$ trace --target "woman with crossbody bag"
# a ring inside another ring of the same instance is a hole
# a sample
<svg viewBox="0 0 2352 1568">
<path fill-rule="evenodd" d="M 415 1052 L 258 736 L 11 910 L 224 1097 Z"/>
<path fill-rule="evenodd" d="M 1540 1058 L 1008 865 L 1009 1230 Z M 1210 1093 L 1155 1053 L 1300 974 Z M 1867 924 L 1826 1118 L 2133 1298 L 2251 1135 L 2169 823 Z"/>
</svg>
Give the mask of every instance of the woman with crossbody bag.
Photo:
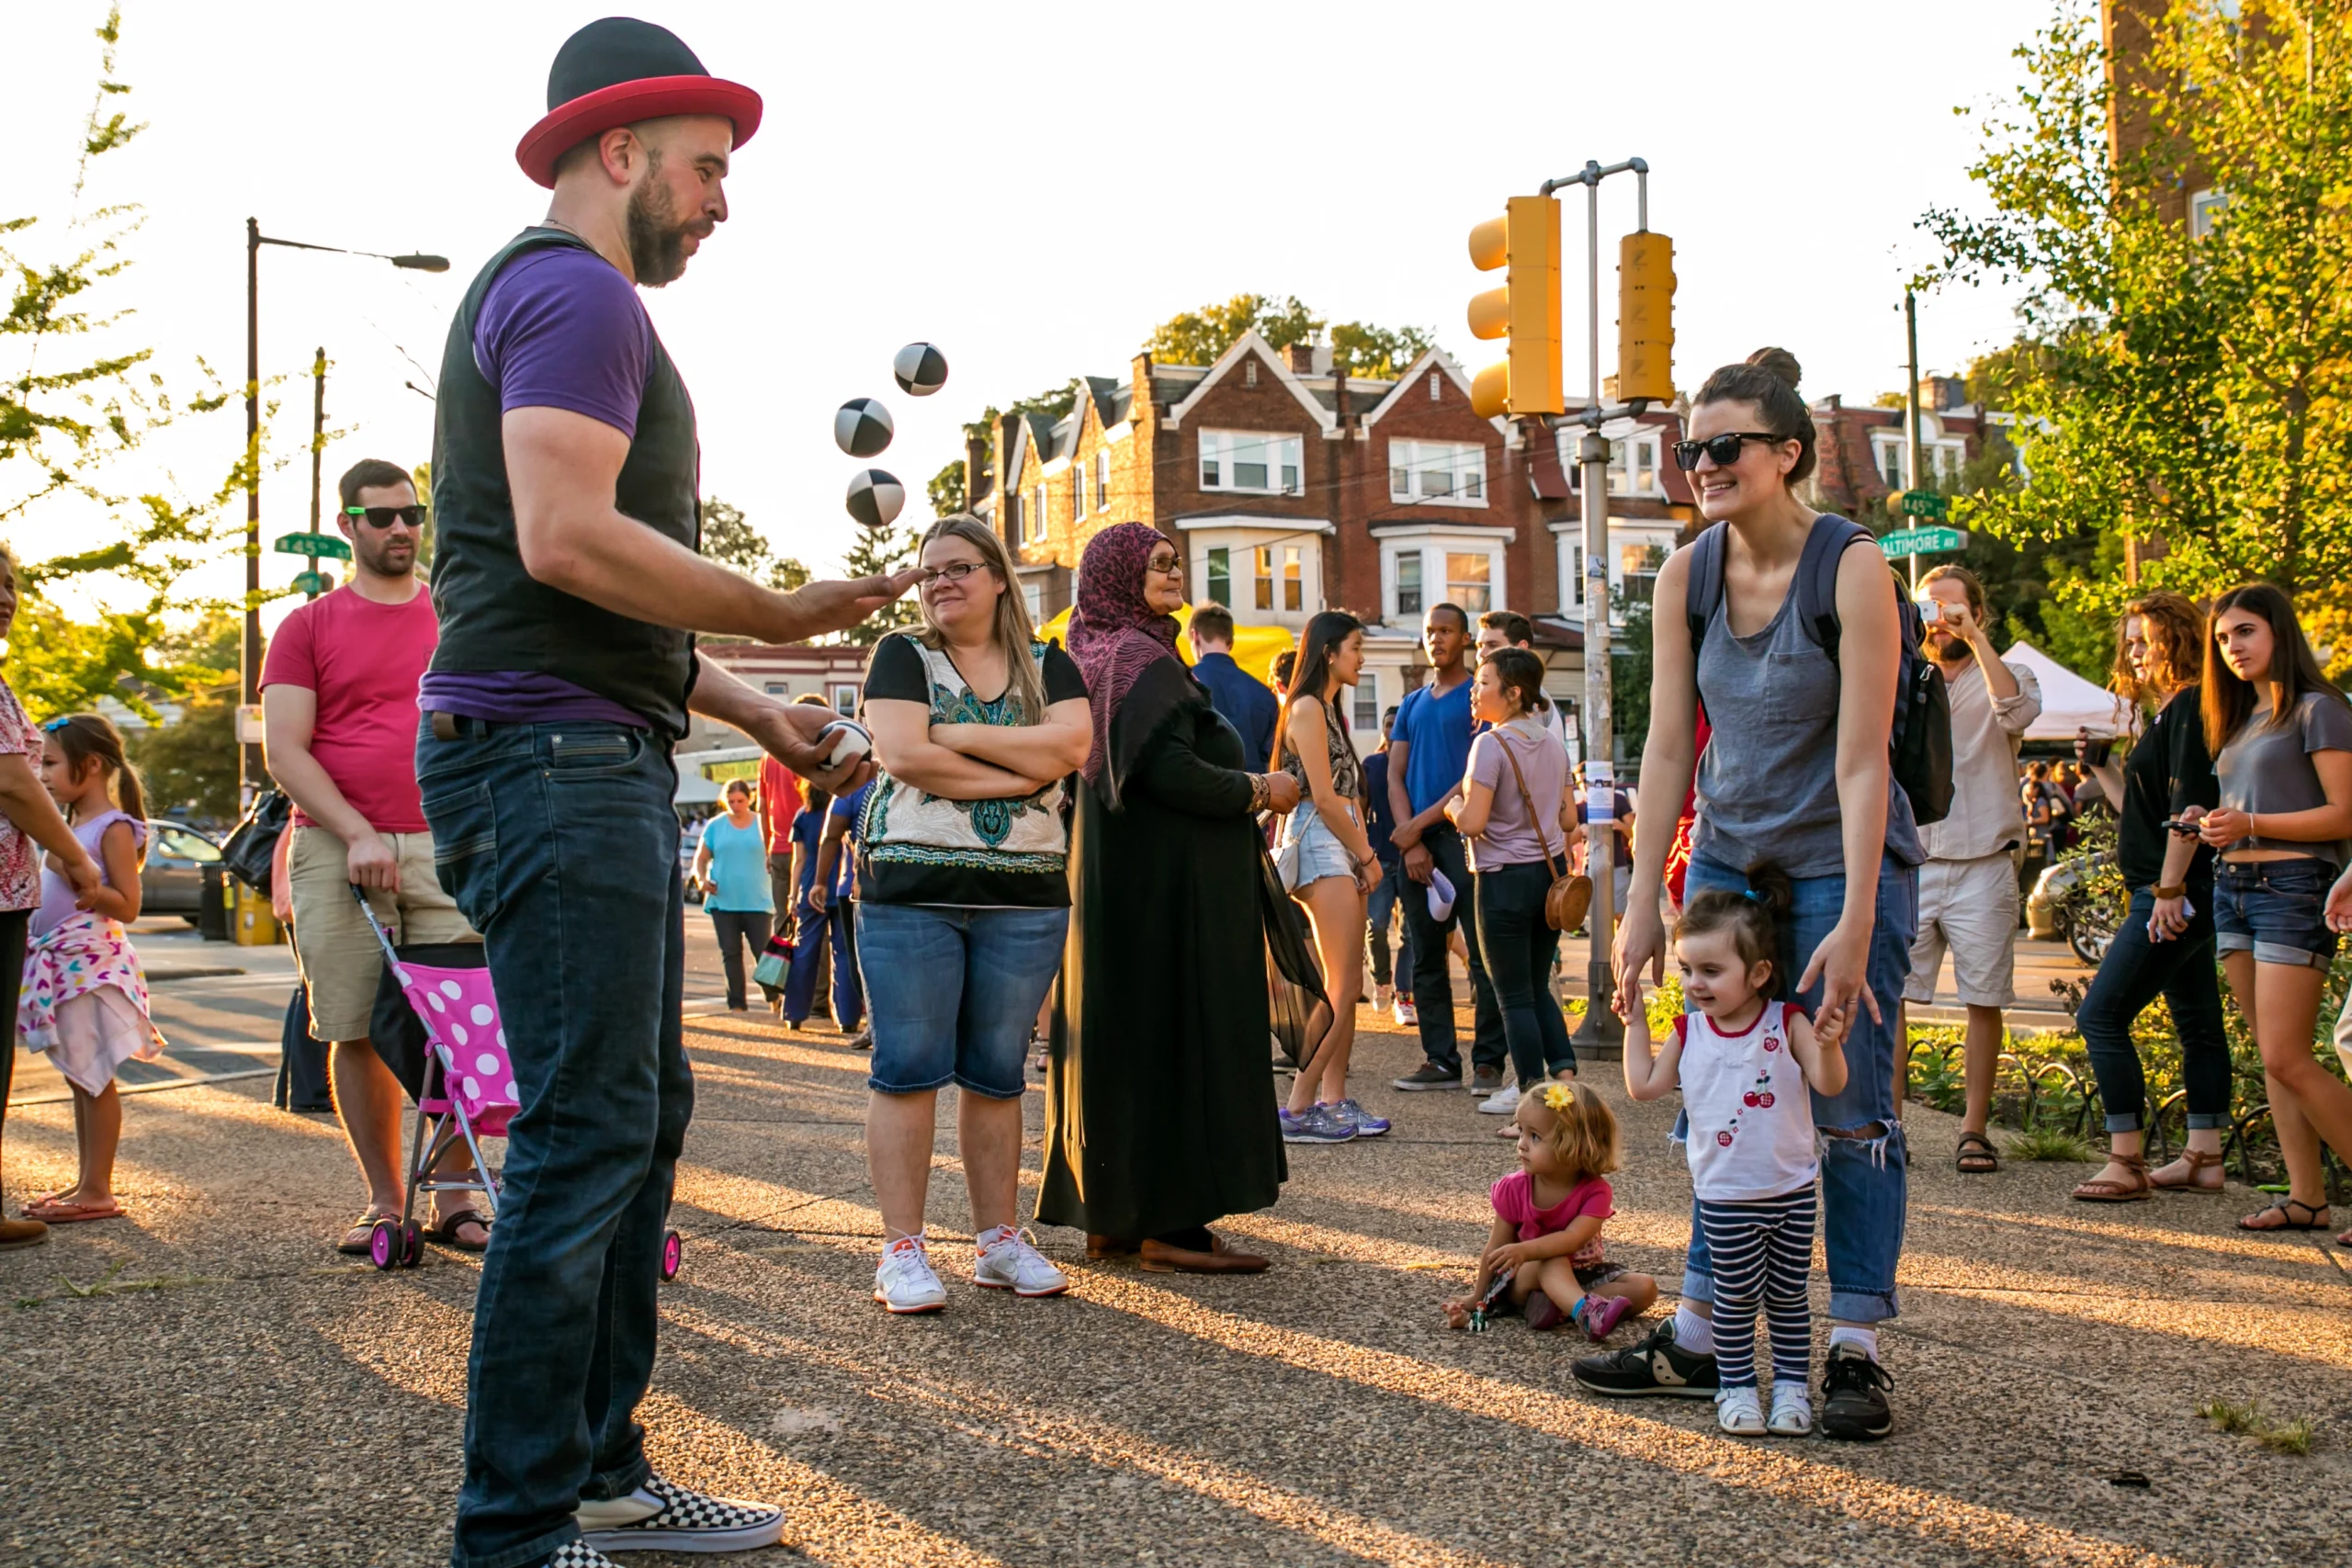
<svg viewBox="0 0 2352 1568">
<path fill-rule="evenodd" d="M 1542 660 L 1524 649 L 1504 647 L 1481 659 L 1471 694 L 1473 716 L 1488 727 L 1473 739 L 1463 794 L 1447 811 L 1468 843 L 1480 947 L 1500 1009 L 1517 1083 L 1481 1103 L 1482 1112 L 1512 1115 L 1522 1093 L 1532 1092 L 1550 1076 L 1575 1077 L 1576 1059 L 1564 1016 L 1547 987 L 1564 920 L 1575 924 L 1574 885 L 1583 879 L 1566 876 L 1565 849 L 1575 821 L 1567 758 L 1563 741 L 1533 716 L 1544 674 Z"/>
</svg>

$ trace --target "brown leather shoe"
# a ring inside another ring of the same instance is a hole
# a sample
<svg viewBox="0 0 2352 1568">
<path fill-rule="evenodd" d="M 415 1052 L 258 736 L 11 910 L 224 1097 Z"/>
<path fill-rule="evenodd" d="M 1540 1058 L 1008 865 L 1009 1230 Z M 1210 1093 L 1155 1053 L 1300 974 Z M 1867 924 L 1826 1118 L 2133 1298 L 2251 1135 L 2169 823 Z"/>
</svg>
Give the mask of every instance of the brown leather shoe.
<svg viewBox="0 0 2352 1568">
<path fill-rule="evenodd" d="M 0 1219 L 0 1250 L 9 1250 L 31 1247 L 45 1242 L 49 1234 L 49 1225 L 37 1221 L 21 1219 Z"/>
<path fill-rule="evenodd" d="M 1236 1251 L 1221 1237 L 1211 1233 L 1212 1248 L 1205 1252 L 1170 1246 L 1148 1238 L 1140 1243 L 1141 1267 L 1146 1271 L 1215 1274 L 1262 1273 L 1270 1265 L 1265 1258 Z"/>
<path fill-rule="evenodd" d="M 1097 1261 L 1115 1257 L 1135 1255 L 1138 1249 L 1138 1242 L 1090 1232 L 1087 1236 L 1085 1256 L 1090 1260 Z"/>
</svg>

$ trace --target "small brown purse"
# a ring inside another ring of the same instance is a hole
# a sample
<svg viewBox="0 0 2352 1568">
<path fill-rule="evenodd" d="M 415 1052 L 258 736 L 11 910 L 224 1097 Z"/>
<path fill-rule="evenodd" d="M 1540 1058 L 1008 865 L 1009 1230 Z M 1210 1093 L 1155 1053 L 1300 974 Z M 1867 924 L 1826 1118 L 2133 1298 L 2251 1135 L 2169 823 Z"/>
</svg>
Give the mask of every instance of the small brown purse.
<svg viewBox="0 0 2352 1568">
<path fill-rule="evenodd" d="M 1583 874 L 1564 874 L 1553 857 L 1544 826 L 1510 745 L 1497 732 L 1494 738 L 1512 773 L 1544 853 L 1544 863 L 1554 878 L 1545 895 L 1544 912 L 1547 925 L 1555 931 L 1572 931 L 1584 924 L 1593 895 L 1590 878 Z"/>
</svg>

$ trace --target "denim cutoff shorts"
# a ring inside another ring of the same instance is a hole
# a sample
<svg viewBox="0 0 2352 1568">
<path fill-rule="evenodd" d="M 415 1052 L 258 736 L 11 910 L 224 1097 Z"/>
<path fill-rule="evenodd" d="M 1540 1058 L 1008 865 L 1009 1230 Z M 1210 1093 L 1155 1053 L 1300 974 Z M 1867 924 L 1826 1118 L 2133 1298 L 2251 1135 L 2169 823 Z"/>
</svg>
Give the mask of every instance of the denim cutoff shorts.
<svg viewBox="0 0 2352 1568">
<path fill-rule="evenodd" d="M 874 1038 L 868 1087 L 888 1095 L 924 1092 L 950 1084 L 991 1099 L 1015 1099 L 1024 1093 L 1026 1050 L 1038 1012 L 1060 966 L 1069 912 L 1067 908 L 981 908 L 859 902 L 855 906 L 857 963 L 866 995 Z"/>
<path fill-rule="evenodd" d="M 1303 889 L 1314 882 L 1329 877 L 1353 877 L 1353 869 L 1348 852 L 1322 818 L 1310 798 L 1303 798 L 1299 806 L 1284 820 L 1281 843 L 1285 850 L 1294 840 L 1298 844 L 1298 869 L 1293 890 Z"/>
<path fill-rule="evenodd" d="M 2327 969 L 2335 954 L 2338 937 L 2325 923 L 2324 908 L 2327 892 L 2338 874 L 2335 865 L 2312 856 L 2288 860 L 2218 863 L 2215 866 L 2214 897 L 2218 951 L 2222 954 L 2251 951 L 2257 963 Z"/>
</svg>

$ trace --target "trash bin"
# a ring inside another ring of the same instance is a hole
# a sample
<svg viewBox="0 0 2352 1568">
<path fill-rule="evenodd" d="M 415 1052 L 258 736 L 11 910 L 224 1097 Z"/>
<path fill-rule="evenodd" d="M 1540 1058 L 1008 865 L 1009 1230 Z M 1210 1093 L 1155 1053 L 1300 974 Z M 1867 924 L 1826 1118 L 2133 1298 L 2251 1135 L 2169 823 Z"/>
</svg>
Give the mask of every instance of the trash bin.
<svg viewBox="0 0 2352 1568">
<path fill-rule="evenodd" d="M 201 891 L 198 924 L 200 939 L 207 942 L 227 942 L 231 940 L 228 882 L 225 866 L 216 863 L 202 864 L 199 868 Z"/>
<path fill-rule="evenodd" d="M 280 926 L 274 915 L 268 896 L 232 877 L 229 886 L 233 903 L 232 912 L 232 941 L 240 945 L 276 945 L 283 939 Z"/>
</svg>

